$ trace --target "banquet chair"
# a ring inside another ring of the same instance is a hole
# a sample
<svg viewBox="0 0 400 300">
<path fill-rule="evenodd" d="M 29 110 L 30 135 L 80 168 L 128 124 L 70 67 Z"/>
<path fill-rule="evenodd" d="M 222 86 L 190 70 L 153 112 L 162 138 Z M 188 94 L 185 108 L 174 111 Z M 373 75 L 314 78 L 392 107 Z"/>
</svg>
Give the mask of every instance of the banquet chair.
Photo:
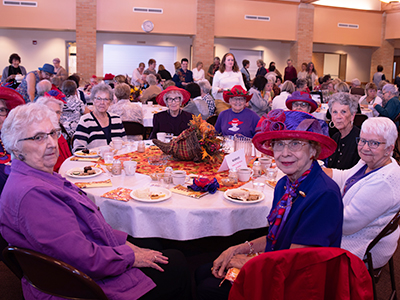
<svg viewBox="0 0 400 300">
<path fill-rule="evenodd" d="M 376 284 L 378 283 L 383 268 L 374 269 L 373 264 L 371 251 L 376 244 L 383 238 L 387 236 L 393 232 L 398 228 L 400 219 L 400 210 L 375 238 L 371 242 L 368 246 L 365 254 L 363 259 L 367 266 L 370 275 L 372 279 L 374 298 L 375 300 L 379 299 L 377 297 Z M 389 271 L 391 282 L 391 288 L 392 290 L 389 299 L 397 299 L 397 294 L 395 280 L 394 268 L 393 255 L 389 260 L 388 265 L 389 263 Z"/>
<path fill-rule="evenodd" d="M 218 115 L 215 114 L 213 115 L 209 117 L 208 117 L 206 121 L 210 124 L 214 126 L 215 126 L 218 116 Z"/>
<path fill-rule="evenodd" d="M 30 285 L 39 290 L 47 294 L 68 299 L 93 299 L 106 300 L 108 299 L 101 288 L 89 276 L 68 264 L 59 260 L 32 250 L 9 246 L 3 250 L 3 256 L 12 272 L 20 279 L 25 278 Z"/>
<path fill-rule="evenodd" d="M 144 140 L 145 129 L 143 125 L 137 122 L 132 122 L 124 121 L 126 122 L 122 122 L 126 133 L 126 135 L 130 136 L 135 135 L 139 135 L 143 137 Z"/>
<path fill-rule="evenodd" d="M 319 299 L 340 300 L 344 299 L 361 300 L 372 300 L 373 292 L 371 278 L 363 261 L 348 251 L 340 248 L 330 247 L 309 247 L 268 252 L 252 258 L 242 267 L 230 291 L 229 300 L 266 300 L 273 299 L 290 300 L 294 299 L 299 300 Z"/>
<path fill-rule="evenodd" d="M 364 121 L 368 119 L 368 116 L 367 116 L 363 114 L 358 114 L 358 112 L 355 116 L 354 121 L 354 125 L 361 129 L 361 126 Z"/>
</svg>

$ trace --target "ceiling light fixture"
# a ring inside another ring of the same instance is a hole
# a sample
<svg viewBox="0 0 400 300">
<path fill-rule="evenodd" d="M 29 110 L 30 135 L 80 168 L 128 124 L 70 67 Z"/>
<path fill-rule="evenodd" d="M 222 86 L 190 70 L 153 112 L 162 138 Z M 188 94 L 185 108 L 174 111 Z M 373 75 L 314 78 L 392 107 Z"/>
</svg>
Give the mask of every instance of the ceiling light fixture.
<svg viewBox="0 0 400 300">
<path fill-rule="evenodd" d="M 393 3 L 391 4 L 399 3 L 400 1 L 398 0 L 380 0 L 381 2 L 388 3 Z"/>
</svg>

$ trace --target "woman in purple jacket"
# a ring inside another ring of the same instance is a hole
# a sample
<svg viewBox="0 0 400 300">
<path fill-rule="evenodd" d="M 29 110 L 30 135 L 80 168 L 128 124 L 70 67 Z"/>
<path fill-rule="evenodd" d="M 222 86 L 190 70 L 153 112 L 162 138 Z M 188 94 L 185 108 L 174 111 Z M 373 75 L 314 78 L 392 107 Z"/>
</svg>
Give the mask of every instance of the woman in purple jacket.
<svg viewBox="0 0 400 300">
<path fill-rule="evenodd" d="M 11 111 L 2 128 L 2 139 L 5 147 L 12 156 L 11 172 L 0 199 L 0 232 L 10 245 L 31 249 L 61 260 L 84 272 L 97 282 L 109 299 L 186 299 L 190 298 L 190 278 L 181 253 L 173 250 L 163 252 L 138 247 L 127 241 L 127 234 L 111 228 L 106 222 L 95 204 L 76 186 L 53 171 L 59 153 L 57 140 L 60 135 L 56 114 L 43 105 L 34 103 L 17 107 Z M 22 284 L 25 299 L 57 299 L 34 288 L 23 277 Z"/>
</svg>

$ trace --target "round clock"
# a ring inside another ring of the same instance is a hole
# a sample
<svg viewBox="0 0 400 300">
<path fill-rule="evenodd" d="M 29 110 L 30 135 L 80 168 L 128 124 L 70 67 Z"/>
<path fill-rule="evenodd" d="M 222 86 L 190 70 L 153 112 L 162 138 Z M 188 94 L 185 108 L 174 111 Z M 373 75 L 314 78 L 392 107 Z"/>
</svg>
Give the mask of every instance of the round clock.
<svg viewBox="0 0 400 300">
<path fill-rule="evenodd" d="M 148 20 L 146 20 L 142 23 L 142 27 L 143 31 L 148 33 L 152 31 L 154 29 L 154 25 L 152 21 Z"/>
</svg>

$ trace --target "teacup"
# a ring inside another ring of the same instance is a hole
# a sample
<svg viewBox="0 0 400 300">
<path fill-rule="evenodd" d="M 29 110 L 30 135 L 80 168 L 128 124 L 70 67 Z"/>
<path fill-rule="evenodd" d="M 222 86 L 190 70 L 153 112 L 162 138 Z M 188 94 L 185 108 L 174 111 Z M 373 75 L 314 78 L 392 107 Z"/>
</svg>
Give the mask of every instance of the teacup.
<svg viewBox="0 0 400 300">
<path fill-rule="evenodd" d="M 174 185 L 182 185 L 186 182 L 187 176 L 186 177 L 186 172 L 181 170 L 176 170 L 172 172 L 172 180 Z"/>
<path fill-rule="evenodd" d="M 270 158 L 268 157 L 262 157 L 258 158 L 258 159 L 261 165 L 262 169 L 262 170 L 266 170 L 267 169 L 271 166 L 271 162 L 272 162 Z"/>
<path fill-rule="evenodd" d="M 158 132 L 157 135 L 157 139 L 162 142 L 165 142 L 166 140 L 166 133 L 164 132 Z"/>
<path fill-rule="evenodd" d="M 113 139 L 112 141 L 112 145 L 114 149 L 119 150 L 121 150 L 123 145 L 123 140 L 121 139 Z"/>
<path fill-rule="evenodd" d="M 137 162 L 135 161 L 124 161 L 123 164 L 125 172 L 126 175 L 129 176 L 135 175 L 136 170 L 137 166 Z"/>
<path fill-rule="evenodd" d="M 250 178 L 254 173 L 252 169 L 247 167 L 245 168 L 239 168 L 238 171 L 238 177 L 239 181 L 244 182 L 246 182 L 250 180 Z"/>
</svg>

